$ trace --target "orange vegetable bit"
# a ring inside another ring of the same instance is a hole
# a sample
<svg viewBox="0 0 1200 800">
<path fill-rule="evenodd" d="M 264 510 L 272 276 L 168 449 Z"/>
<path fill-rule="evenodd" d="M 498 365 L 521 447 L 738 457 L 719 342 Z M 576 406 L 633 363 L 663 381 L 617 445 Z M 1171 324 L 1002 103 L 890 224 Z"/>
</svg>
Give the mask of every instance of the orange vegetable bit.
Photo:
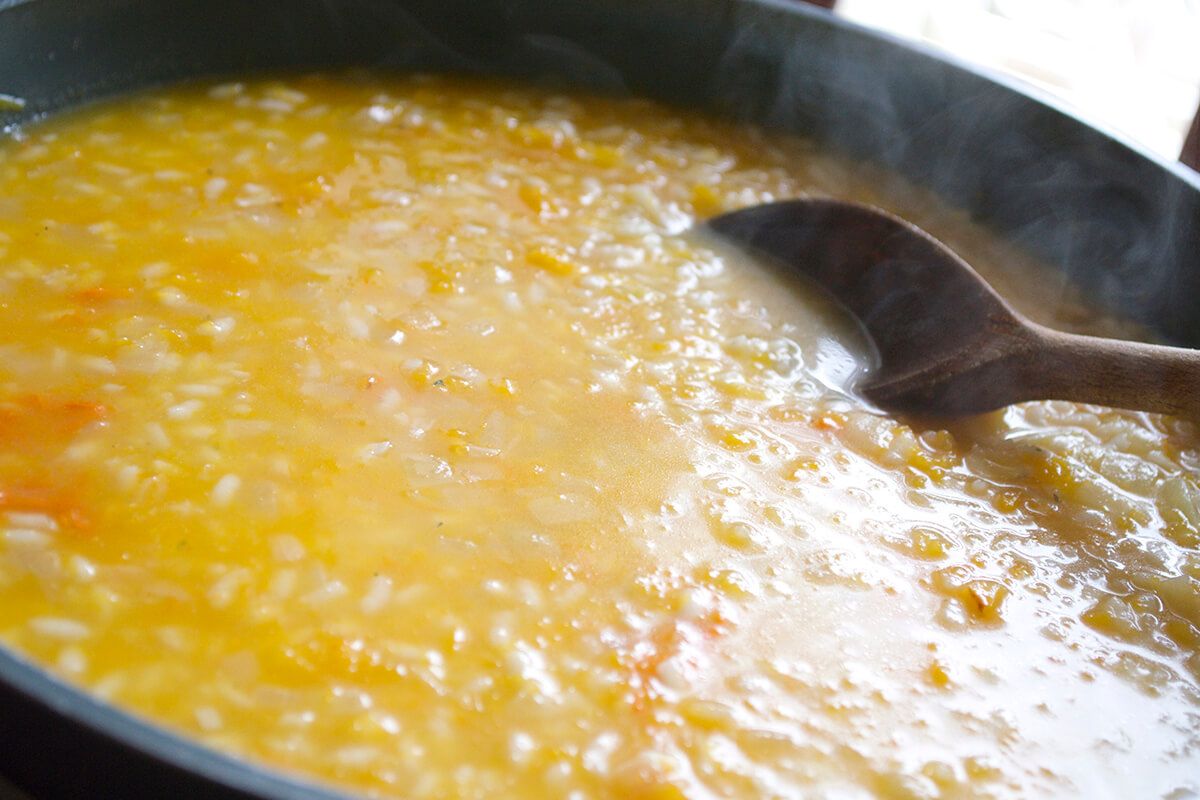
<svg viewBox="0 0 1200 800">
<path fill-rule="evenodd" d="M 23 459 L 36 465 L 63 448 L 85 427 L 106 418 L 108 411 L 102 404 L 83 400 L 61 398 L 40 394 L 27 394 L 12 400 L 0 401 L 0 449 L 11 451 Z M 7 481 L 0 477 L 0 511 L 7 510 L 44 513 L 53 517 L 63 526 L 79 531 L 91 528 L 91 515 L 86 512 L 78 491 L 69 477 L 57 476 L 53 479 L 28 479 L 28 473 L 19 473 L 22 477 Z"/>
<path fill-rule="evenodd" d="M 130 286 L 114 286 L 98 285 L 75 291 L 71 295 L 71 299 L 88 307 L 95 307 L 106 303 L 124 299 L 128 299 L 134 297 L 134 289 Z"/>
<path fill-rule="evenodd" d="M 0 511 L 33 512 L 47 514 L 56 520 L 61 526 L 81 532 L 90 530 L 92 523 L 91 517 L 84 508 L 81 500 L 72 489 L 46 485 L 30 484 L 6 485 L 0 483 Z"/>
<path fill-rule="evenodd" d="M 648 710 L 661 693 L 656 686 L 660 681 L 659 670 L 667 660 L 678 655 L 685 655 L 688 650 L 711 650 L 717 639 L 730 630 L 730 622 L 719 609 L 713 609 L 700 618 L 686 621 L 678 620 L 656 627 L 647 638 L 635 644 L 631 651 L 628 666 L 631 672 L 629 683 L 632 694 L 632 706 L 634 711 L 639 713 Z"/>
<path fill-rule="evenodd" d="M 87 425 L 103 420 L 107 414 L 106 407 L 98 403 L 81 400 L 57 398 L 39 394 L 28 394 L 13 400 L 0 402 L 0 446 L 23 450 L 39 450 L 61 447 Z"/>
</svg>

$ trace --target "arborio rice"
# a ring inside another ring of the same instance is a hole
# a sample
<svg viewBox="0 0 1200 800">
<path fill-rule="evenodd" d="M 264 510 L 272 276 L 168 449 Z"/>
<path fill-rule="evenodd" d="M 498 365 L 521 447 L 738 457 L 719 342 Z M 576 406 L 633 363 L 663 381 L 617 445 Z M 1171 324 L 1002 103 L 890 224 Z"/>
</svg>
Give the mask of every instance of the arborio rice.
<svg viewBox="0 0 1200 800">
<path fill-rule="evenodd" d="M 1156 416 L 1062 403 L 1032 403 L 947 427 L 883 416 L 847 389 L 868 364 L 853 328 L 820 300 L 691 230 L 698 219 L 749 203 L 816 192 L 878 203 L 923 223 L 985 269 L 1022 257 L 897 180 L 790 142 L 642 104 L 443 80 L 350 76 L 192 88 L 138 97 L 16 131 L 0 152 L 0 629 L 6 644 L 119 705 L 226 751 L 371 794 L 424 798 L 1183 797 L 1200 789 L 1200 575 L 1197 447 L 1191 425 Z M 995 274 L 1010 297 L 1026 293 L 1076 326 L 1121 330 L 1084 312 L 1044 274 Z"/>
</svg>

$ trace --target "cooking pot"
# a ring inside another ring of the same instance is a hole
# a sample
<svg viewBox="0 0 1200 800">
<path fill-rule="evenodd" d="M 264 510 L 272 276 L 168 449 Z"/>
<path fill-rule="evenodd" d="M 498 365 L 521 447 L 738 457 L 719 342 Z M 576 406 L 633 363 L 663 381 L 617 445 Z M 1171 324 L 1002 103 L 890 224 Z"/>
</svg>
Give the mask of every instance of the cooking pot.
<svg viewBox="0 0 1200 800">
<path fill-rule="evenodd" d="M 189 78 L 363 65 L 398 70 L 445 70 L 497 74 L 643 96 L 814 137 L 832 149 L 894 169 L 1038 254 L 1081 286 L 1101 305 L 1147 323 L 1168 340 L 1200 346 L 1200 176 L 1082 122 L 1052 102 L 948 59 L 870 32 L 803 5 L 760 0 L 255 0 L 0 0 L 0 93 L 19 100 L 0 114 L 0 124 L 11 125 L 112 95 Z M 220 755 L 107 706 L 0 648 L 0 774 L 38 797 L 336 798 L 337 794 Z"/>
</svg>

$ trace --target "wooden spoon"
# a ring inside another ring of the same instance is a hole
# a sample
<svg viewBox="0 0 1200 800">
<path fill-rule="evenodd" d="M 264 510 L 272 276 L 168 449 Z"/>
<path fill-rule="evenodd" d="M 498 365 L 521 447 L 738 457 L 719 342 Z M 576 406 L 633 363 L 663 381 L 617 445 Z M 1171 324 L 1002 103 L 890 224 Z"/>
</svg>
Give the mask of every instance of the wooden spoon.
<svg viewBox="0 0 1200 800">
<path fill-rule="evenodd" d="M 724 237 L 760 253 L 815 280 L 860 321 L 879 354 L 879 365 L 860 389 L 868 399 L 885 409 L 917 414 L 956 415 L 979 413 L 1027 400 L 1057 399 L 1173 414 L 1200 421 L 1200 351 L 1069 334 L 1035 324 L 1012 309 L 966 262 L 929 234 L 909 222 L 875 208 L 827 199 L 797 199 L 761 205 L 718 216 L 707 226 Z"/>
</svg>

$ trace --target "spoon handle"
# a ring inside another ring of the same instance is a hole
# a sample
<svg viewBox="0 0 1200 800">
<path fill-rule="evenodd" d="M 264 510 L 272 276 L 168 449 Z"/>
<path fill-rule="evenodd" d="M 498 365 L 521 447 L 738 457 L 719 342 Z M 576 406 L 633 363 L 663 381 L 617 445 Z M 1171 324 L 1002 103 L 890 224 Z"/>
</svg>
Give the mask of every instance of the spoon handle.
<svg viewBox="0 0 1200 800">
<path fill-rule="evenodd" d="M 1175 415 L 1200 422 L 1200 351 L 1064 333 L 1039 326 L 1030 326 L 1039 346 L 1026 351 L 1029 385 L 1039 385 L 1039 396 L 1125 408 L 1133 408 Z"/>
</svg>

